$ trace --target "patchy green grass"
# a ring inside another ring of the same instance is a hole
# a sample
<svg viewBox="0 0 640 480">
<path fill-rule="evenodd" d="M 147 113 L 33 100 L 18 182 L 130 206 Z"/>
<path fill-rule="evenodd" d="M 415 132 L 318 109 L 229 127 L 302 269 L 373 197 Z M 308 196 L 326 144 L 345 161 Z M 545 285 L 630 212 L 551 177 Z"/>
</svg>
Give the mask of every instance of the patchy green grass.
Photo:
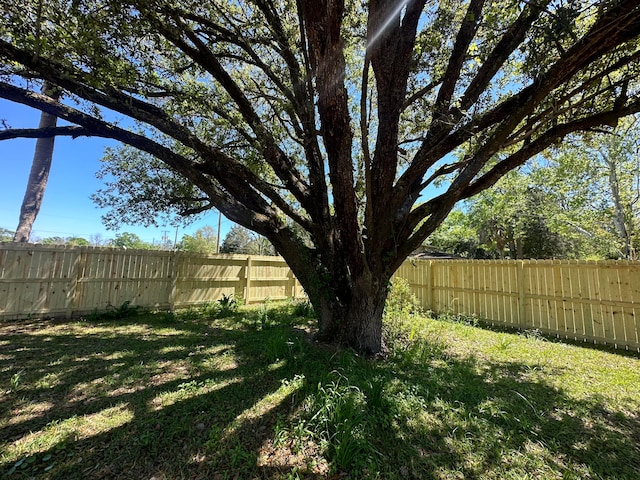
<svg viewBox="0 0 640 480">
<path fill-rule="evenodd" d="M 11 479 L 299 479 L 342 478 L 365 479 L 640 479 L 640 359 L 633 355 L 547 341 L 538 336 L 489 331 L 463 324 L 424 318 L 401 305 L 387 315 L 390 353 L 384 360 L 369 360 L 310 341 L 310 321 L 308 308 L 294 304 L 275 304 L 265 307 L 225 311 L 222 319 L 218 308 L 195 309 L 176 314 L 141 314 L 118 319 L 93 316 L 86 321 L 60 322 L 46 321 L 5 323 L 0 328 L 0 477 Z"/>
</svg>

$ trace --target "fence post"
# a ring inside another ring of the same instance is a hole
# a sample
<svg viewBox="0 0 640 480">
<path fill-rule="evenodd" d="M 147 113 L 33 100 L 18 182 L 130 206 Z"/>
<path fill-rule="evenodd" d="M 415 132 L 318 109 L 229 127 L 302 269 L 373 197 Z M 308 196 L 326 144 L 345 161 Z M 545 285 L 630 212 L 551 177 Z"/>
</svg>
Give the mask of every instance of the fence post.
<svg viewBox="0 0 640 480">
<path fill-rule="evenodd" d="M 246 304 L 249 304 L 250 298 L 251 276 L 251 266 L 252 260 L 251 256 L 247 256 L 247 262 L 245 267 L 244 284 L 244 300 Z"/>
<path fill-rule="evenodd" d="M 65 301 L 65 318 L 69 320 L 72 316 L 73 309 L 75 301 L 76 292 L 78 285 L 79 266 L 81 255 L 80 250 L 75 250 L 72 261 L 72 267 L 69 272 L 69 276 L 68 279 L 69 283 L 69 287 Z"/>
<path fill-rule="evenodd" d="M 518 324 L 528 326 L 526 315 L 525 300 L 525 287 L 524 264 L 524 260 L 517 261 L 517 280 L 518 302 L 518 309 L 519 315 Z"/>
<path fill-rule="evenodd" d="M 171 280 L 169 285 L 169 289 L 168 302 L 170 311 L 174 311 L 177 293 L 177 278 L 179 269 L 178 264 L 179 260 L 177 251 L 176 250 L 170 258 L 169 265 L 169 275 Z"/>
<path fill-rule="evenodd" d="M 430 259 L 426 263 L 427 270 L 426 275 L 426 298 L 428 310 L 434 311 L 433 304 L 433 263 Z"/>
<path fill-rule="evenodd" d="M 83 295 L 82 289 L 86 283 L 82 282 L 85 272 L 86 264 L 88 256 L 88 248 L 79 248 L 75 251 L 77 252 L 77 257 L 74 262 L 75 270 L 75 275 L 71 276 L 71 290 L 72 294 L 69 300 L 66 315 L 67 320 L 72 317 L 74 311 L 78 311 L 80 308 L 80 300 Z"/>
<path fill-rule="evenodd" d="M 296 279 L 294 275 L 292 270 L 289 268 L 287 275 L 288 279 L 287 285 L 287 289 L 285 295 L 290 298 L 295 299 L 297 298 L 296 285 Z"/>
</svg>

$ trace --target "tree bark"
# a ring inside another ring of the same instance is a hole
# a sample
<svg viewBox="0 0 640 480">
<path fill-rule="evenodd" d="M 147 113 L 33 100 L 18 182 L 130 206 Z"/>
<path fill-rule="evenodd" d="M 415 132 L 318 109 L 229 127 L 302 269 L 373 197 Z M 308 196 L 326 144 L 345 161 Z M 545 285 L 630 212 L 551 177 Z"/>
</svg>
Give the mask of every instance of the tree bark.
<svg viewBox="0 0 640 480">
<path fill-rule="evenodd" d="M 28 182 L 21 207 L 18 225 L 13 242 L 29 242 L 33 225 L 41 207 L 50 171 L 55 140 L 55 136 L 37 139 Z M 55 128 L 57 123 L 57 117 L 42 111 L 38 129 Z M 61 90 L 45 81 L 41 92 L 54 100 L 58 100 L 61 94 Z"/>
<path fill-rule="evenodd" d="M 351 285 L 348 291 L 332 292 L 333 300 L 329 295 L 321 293 L 316 302 L 312 302 L 318 314 L 319 330 L 317 339 L 350 347 L 359 352 L 368 355 L 376 354 L 385 350 L 382 335 L 382 318 L 385 304 L 388 293 L 388 280 L 382 280 L 382 277 L 368 274 L 359 278 Z M 336 295 L 343 297 L 336 301 Z"/>
</svg>

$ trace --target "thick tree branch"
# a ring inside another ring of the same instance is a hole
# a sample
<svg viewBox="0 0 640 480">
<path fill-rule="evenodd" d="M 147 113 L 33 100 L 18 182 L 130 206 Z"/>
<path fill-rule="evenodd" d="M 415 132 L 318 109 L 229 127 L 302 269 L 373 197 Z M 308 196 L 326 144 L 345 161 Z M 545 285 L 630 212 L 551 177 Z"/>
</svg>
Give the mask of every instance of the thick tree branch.
<svg viewBox="0 0 640 480">
<path fill-rule="evenodd" d="M 86 75 L 78 70 L 73 70 L 53 60 L 40 57 L 36 58 L 29 52 L 20 49 L 0 38 L 0 56 L 12 59 L 24 65 L 32 71 L 37 73 L 38 77 L 62 88 L 85 100 L 110 109 L 145 123 L 156 128 L 165 134 L 198 151 L 212 150 L 186 127 L 175 120 L 159 107 L 125 94 L 112 87 L 105 87 L 101 90 L 91 85 L 90 81 L 85 80 Z"/>
<path fill-rule="evenodd" d="M 263 14 L 278 47 L 277 51 L 284 61 L 288 70 L 293 91 L 292 105 L 302 126 L 301 137 L 309 171 L 309 186 L 318 212 L 315 218 L 318 225 L 330 226 L 329 205 L 324 167 L 324 160 L 319 148 L 315 117 L 315 107 L 313 103 L 313 90 L 310 80 L 310 67 L 307 61 L 305 67 L 307 75 L 303 74 L 303 69 L 291 47 L 292 40 L 285 30 L 280 16 L 272 2 L 261 0 L 254 1 Z M 298 16 L 303 56 L 307 53 L 304 28 L 304 22 L 299 5 L 298 10 Z M 317 229 L 316 235 L 321 235 L 321 229 Z"/>
<path fill-rule="evenodd" d="M 359 274 L 364 270 L 365 266 L 362 256 L 363 247 L 358 219 L 357 199 L 355 194 L 352 158 L 352 146 L 353 136 L 348 101 L 349 96 L 345 85 L 346 67 L 344 52 L 345 47 L 341 32 L 344 9 L 344 2 L 302 0 L 300 3 L 305 21 L 304 27 L 308 43 L 310 66 L 316 78 L 316 87 L 318 94 L 318 111 L 321 124 L 321 131 L 327 156 L 336 217 L 340 219 L 335 225 L 338 232 L 338 241 L 342 242 L 347 251 L 349 262 Z"/>
<path fill-rule="evenodd" d="M 277 204 L 282 205 L 286 203 L 279 194 L 262 181 L 259 176 L 251 172 L 246 166 L 230 157 L 220 150 L 204 143 L 185 127 L 175 121 L 159 108 L 128 96 L 116 91 L 108 90 L 109 94 L 105 94 L 73 78 L 83 78 L 79 72 L 65 73 L 65 68 L 51 61 L 42 58 L 36 59 L 0 39 L 0 54 L 14 55 L 38 72 L 46 80 L 63 87 L 65 90 L 72 91 L 82 98 L 114 110 L 154 126 L 164 133 L 197 151 L 202 158 L 206 160 L 209 172 L 233 191 L 244 192 L 250 184 Z M 243 193 L 237 198 L 247 198 L 247 194 Z M 80 124 L 80 122 L 69 120 L 73 123 Z M 235 173 L 231 178 L 228 173 Z M 10 87 L 8 83 L 4 87 Z"/>
<path fill-rule="evenodd" d="M 364 179 L 364 185 L 365 189 L 364 194 L 366 199 L 365 212 L 365 225 L 373 225 L 372 194 L 373 185 L 372 182 L 372 159 L 369 144 L 370 139 L 369 134 L 369 121 L 367 104 L 368 100 L 370 60 L 367 52 L 365 52 L 364 64 L 362 73 L 361 82 L 360 109 L 360 124 L 361 144 L 363 161 Z"/>
<path fill-rule="evenodd" d="M 598 88 L 597 84 L 608 78 L 611 74 L 624 68 L 634 64 L 640 59 L 640 50 L 630 55 L 625 56 L 614 62 L 609 66 L 592 75 L 584 82 L 562 95 L 554 102 L 554 106 L 545 109 L 535 115 L 528 118 L 526 122 L 511 135 L 512 138 L 522 138 L 525 136 L 531 136 L 536 130 L 541 128 L 543 119 L 550 120 L 554 117 L 558 117 L 569 109 L 574 108 L 590 100 L 596 100 L 598 96 L 609 90 L 613 90 L 617 87 L 623 86 L 628 80 L 628 76 L 614 82 L 608 81 L 607 88 Z M 579 95 L 584 94 L 589 91 L 588 88 L 595 88 L 594 92 L 577 102 L 569 103 Z M 566 107 L 559 107 L 568 103 Z"/>
<path fill-rule="evenodd" d="M 314 91 L 308 39 L 306 33 L 306 22 L 304 18 L 301 0 L 296 0 L 298 26 L 300 38 L 300 48 L 303 61 L 302 66 L 298 64 L 294 54 L 288 48 L 282 49 L 286 52 L 285 59 L 290 71 L 296 97 L 297 109 L 302 120 L 305 133 L 304 146 L 309 174 L 309 182 L 313 199 L 317 204 L 319 221 L 317 230 L 314 234 L 317 238 L 318 244 L 328 251 L 332 249 L 333 238 L 329 232 L 334 230 L 333 218 L 330 213 L 329 196 L 327 182 L 324 156 L 321 152 L 316 124 L 316 112 L 314 100 Z M 281 39 L 281 43 L 287 44 L 288 36 L 283 32 L 276 37 Z"/>
<path fill-rule="evenodd" d="M 539 17 L 540 13 L 551 1 L 546 0 L 541 2 L 531 2 L 526 4 L 525 7 L 518 18 L 507 30 L 484 61 L 460 100 L 460 110 L 465 111 L 471 107 L 478 99 L 482 92 L 485 90 L 497 73 L 507 60 L 524 40 L 526 35 L 534 22 Z"/>
<path fill-rule="evenodd" d="M 409 253 L 423 242 L 439 224 L 438 219 L 444 209 L 448 213 L 458 201 L 471 197 L 493 185 L 506 174 L 524 163 L 529 159 L 569 134 L 584 131 L 589 131 L 598 125 L 614 123 L 621 118 L 635 113 L 640 112 L 640 99 L 618 109 L 595 114 L 589 117 L 554 126 L 534 141 L 523 145 L 519 150 L 510 155 L 488 171 L 462 189 L 451 189 L 414 209 L 407 218 L 406 223 L 400 233 L 401 241 Z"/>
<path fill-rule="evenodd" d="M 468 7 L 466 14 L 456 38 L 452 52 L 444 75 L 442 84 L 438 92 L 434 107 L 434 115 L 437 120 L 448 121 L 444 118 L 441 118 L 449 108 L 456 85 L 459 79 L 463 64 L 467 57 L 467 52 L 480 24 L 481 15 L 484 4 L 484 0 L 471 0 Z"/>
<path fill-rule="evenodd" d="M 86 128 L 75 126 L 63 126 L 61 127 L 56 127 L 40 129 L 12 129 L 0 130 L 0 140 L 5 140 L 19 138 L 47 138 L 59 136 L 70 136 L 74 139 L 81 136 L 92 136 L 92 132 Z"/>
<path fill-rule="evenodd" d="M 216 161 L 208 162 L 210 172 L 215 172 L 216 177 L 224 189 L 220 188 L 199 170 L 199 166 L 187 158 L 143 136 L 118 127 L 52 100 L 48 97 L 0 82 L 0 98 L 20 103 L 51 114 L 87 129 L 94 136 L 114 139 L 148 153 L 158 158 L 210 196 L 212 203 L 230 218 L 243 224 L 260 223 L 269 223 L 277 217 L 276 213 L 251 186 L 246 177 L 253 174 L 245 168 L 241 169 L 235 168 L 236 175 L 222 175 Z M 285 202 L 264 182 L 255 178 L 255 182 L 279 203 Z M 233 195 L 227 195 L 226 190 Z M 267 227 L 262 227 L 265 232 Z M 308 226 L 308 222 L 302 226 Z"/>
<path fill-rule="evenodd" d="M 394 243 L 391 223 L 385 223 L 374 226 L 376 218 L 392 216 L 393 192 L 392 186 L 396 176 L 398 163 L 398 154 L 399 122 L 407 93 L 408 80 L 419 20 L 426 1 L 422 0 L 395 2 L 375 0 L 369 4 L 369 21 L 367 27 L 367 56 L 370 60 L 376 82 L 377 118 L 377 134 L 374 153 L 371 160 L 370 187 L 371 196 L 367 197 L 369 212 L 367 216 L 367 233 L 371 238 L 371 244 L 376 246 L 367 259 L 371 263 L 381 262 L 386 250 Z"/>
<path fill-rule="evenodd" d="M 471 181 L 487 160 L 501 148 L 509 134 L 546 99 L 550 97 L 554 90 L 598 59 L 611 52 L 621 45 L 637 37 L 640 33 L 640 8 L 636 2 L 627 0 L 621 2 L 601 16 L 585 35 L 532 84 L 483 115 L 471 120 L 465 125 L 450 133 L 443 128 L 435 135 L 428 136 L 416 154 L 412 163 L 396 184 L 394 198 L 401 200 L 403 204 L 395 206 L 402 212 L 407 212 L 410 206 L 406 203 L 415 201 L 425 173 L 439 159 L 477 134 L 499 124 L 491 133 L 490 138 L 484 145 L 481 153 L 477 154 L 453 184 L 453 188 L 462 188 Z"/>
<path fill-rule="evenodd" d="M 626 1 L 618 5 L 624 10 L 616 12 L 615 7 L 597 21 L 588 33 L 579 41 L 534 84 L 537 88 L 533 90 L 531 97 L 527 98 L 521 108 L 507 116 L 500 126 L 492 133 L 490 138 L 451 184 L 450 190 L 457 191 L 465 188 L 493 155 L 507 142 L 507 138 L 517 126 L 521 122 L 529 115 L 558 87 L 569 80 L 581 70 L 602 56 L 612 51 L 619 45 L 637 37 L 640 33 L 640 7 L 637 2 Z M 624 12 L 622 21 L 616 17 Z"/>
<path fill-rule="evenodd" d="M 459 199 L 468 198 L 493 185 L 508 172 L 523 164 L 530 158 L 561 139 L 572 133 L 590 131 L 595 127 L 602 125 L 616 124 L 620 118 L 640 112 L 640 99 L 618 109 L 602 112 L 589 117 L 560 124 L 550 129 L 534 141 L 525 145 L 515 153 L 504 159 L 466 187 Z"/>
<path fill-rule="evenodd" d="M 191 29 L 175 17 L 174 20 L 178 22 L 180 28 L 172 28 L 166 20 L 156 17 L 150 17 L 156 27 L 166 38 L 198 64 L 212 75 L 229 94 L 237 106 L 238 110 L 258 138 L 257 144 L 266 161 L 273 167 L 274 171 L 305 209 L 313 216 L 315 212 L 314 203 L 309 199 L 308 188 L 298 171 L 263 125 L 261 119 L 240 87 L 222 66 L 214 54 Z M 183 34 L 187 36 L 188 42 L 183 38 Z"/>
</svg>

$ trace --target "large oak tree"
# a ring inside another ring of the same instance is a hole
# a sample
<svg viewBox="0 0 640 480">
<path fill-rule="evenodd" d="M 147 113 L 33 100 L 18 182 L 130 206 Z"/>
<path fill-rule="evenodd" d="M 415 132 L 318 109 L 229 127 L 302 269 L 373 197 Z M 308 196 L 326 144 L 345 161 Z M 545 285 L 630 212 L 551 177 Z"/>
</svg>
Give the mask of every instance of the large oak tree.
<svg viewBox="0 0 640 480">
<path fill-rule="evenodd" d="M 72 126 L 0 132 L 0 138 L 91 135 L 112 138 L 162 162 L 192 187 L 183 198 L 168 198 L 167 206 L 180 205 L 185 214 L 216 208 L 232 220 L 267 237 L 287 261 L 306 290 L 319 315 L 319 336 L 372 354 L 382 349 L 381 318 L 390 278 L 402 261 L 436 229 L 457 202 L 490 187 L 503 175 L 570 133 L 610 128 L 620 118 L 640 110 L 638 95 L 640 8 L 638 0 L 449 0 L 445 1 L 247 0 L 69 0 L 0 0 L 0 97 L 31 106 L 70 122 Z M 36 92 L 43 81 L 69 92 L 62 104 Z M 134 121 L 116 123 L 109 111 Z"/>
</svg>

